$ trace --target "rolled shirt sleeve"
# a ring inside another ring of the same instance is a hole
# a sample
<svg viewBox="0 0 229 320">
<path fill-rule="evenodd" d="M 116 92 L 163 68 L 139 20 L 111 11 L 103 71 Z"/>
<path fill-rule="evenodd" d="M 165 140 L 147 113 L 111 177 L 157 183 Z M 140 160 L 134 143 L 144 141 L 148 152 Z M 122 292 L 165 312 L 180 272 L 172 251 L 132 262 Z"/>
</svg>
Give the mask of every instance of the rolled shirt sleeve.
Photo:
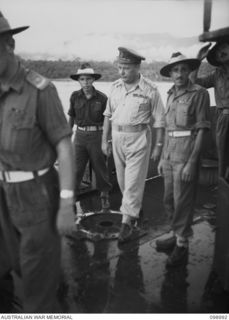
<svg viewBox="0 0 229 320">
<path fill-rule="evenodd" d="M 154 94 L 151 99 L 152 113 L 152 115 L 154 119 L 153 127 L 157 128 L 161 128 L 165 127 L 165 111 L 164 104 L 163 104 L 161 96 L 158 90 L 156 89 Z"/>
<path fill-rule="evenodd" d="M 111 118 L 112 115 L 111 102 L 110 96 L 107 101 L 105 110 L 103 114 L 105 116 L 109 118 Z"/>
<path fill-rule="evenodd" d="M 64 113 L 63 108 L 56 89 L 54 85 L 51 84 L 43 90 L 39 91 L 38 104 L 38 119 L 39 125 L 43 131 L 46 135 L 51 145 L 56 146 L 59 141 L 64 138 L 71 135 L 72 131 L 67 121 L 66 117 Z"/>
<path fill-rule="evenodd" d="M 193 104 L 195 107 L 196 120 L 195 127 L 196 130 L 201 129 L 209 129 L 211 125 L 210 120 L 210 100 L 208 91 L 206 89 L 202 88 L 203 89 L 198 90 L 195 95 L 193 100 Z"/>
<path fill-rule="evenodd" d="M 112 116 L 112 100 L 113 92 L 115 88 L 114 85 L 112 85 L 109 96 L 108 97 L 106 104 L 105 111 L 104 109 L 103 115 L 109 118 L 113 117 Z"/>
<path fill-rule="evenodd" d="M 69 106 L 68 114 L 69 116 L 74 118 L 75 116 L 74 102 L 75 100 L 75 93 L 73 92 L 70 98 L 70 108 Z"/>
<path fill-rule="evenodd" d="M 203 87 L 207 89 L 210 88 L 214 87 L 215 83 L 215 71 L 211 72 L 209 75 L 202 77 L 198 77 L 195 82 L 197 84 L 198 84 Z"/>
</svg>

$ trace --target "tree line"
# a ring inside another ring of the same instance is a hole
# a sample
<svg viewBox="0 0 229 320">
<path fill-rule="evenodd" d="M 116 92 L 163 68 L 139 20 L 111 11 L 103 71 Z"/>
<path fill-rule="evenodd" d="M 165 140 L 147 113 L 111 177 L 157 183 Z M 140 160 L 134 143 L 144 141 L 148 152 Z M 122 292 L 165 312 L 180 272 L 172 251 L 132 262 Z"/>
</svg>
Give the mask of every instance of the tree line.
<svg viewBox="0 0 229 320">
<path fill-rule="evenodd" d="M 76 73 L 82 62 L 82 59 L 76 59 L 72 61 L 58 60 L 23 60 L 24 65 L 29 68 L 34 70 L 48 78 L 53 79 L 69 79 L 70 75 Z M 119 78 L 116 62 L 100 61 L 96 61 L 88 61 L 94 69 L 94 70 L 102 75 L 101 81 L 114 81 Z M 143 61 L 141 68 L 143 75 L 147 77 L 153 81 L 167 81 L 170 79 L 160 76 L 160 69 L 167 63 L 165 62 L 153 61 L 149 63 Z M 200 75 L 204 75 L 212 71 L 213 67 L 207 63 L 202 63 L 200 70 Z"/>
</svg>

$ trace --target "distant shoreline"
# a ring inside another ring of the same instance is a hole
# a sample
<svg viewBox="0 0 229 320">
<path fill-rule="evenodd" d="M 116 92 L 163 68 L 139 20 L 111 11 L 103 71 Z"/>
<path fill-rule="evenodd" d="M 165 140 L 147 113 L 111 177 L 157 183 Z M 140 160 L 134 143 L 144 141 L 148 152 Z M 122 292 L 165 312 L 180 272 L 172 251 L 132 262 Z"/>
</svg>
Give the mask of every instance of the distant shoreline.
<svg viewBox="0 0 229 320">
<path fill-rule="evenodd" d="M 59 81 L 73 81 L 70 79 L 70 75 L 76 73 L 79 67 L 80 67 L 81 61 L 66 61 L 58 60 L 54 61 L 44 60 L 23 60 L 23 64 L 28 68 L 33 70 L 52 80 Z M 119 77 L 117 65 L 113 63 L 104 61 L 88 61 L 96 71 L 102 75 L 101 82 L 112 82 L 118 79 Z M 170 78 L 163 77 L 160 73 L 161 68 L 167 63 L 155 61 L 154 62 L 148 63 L 144 62 L 141 66 L 141 73 L 147 78 L 154 82 L 171 82 Z M 200 69 L 200 76 L 203 76 L 207 74 L 212 71 L 213 67 L 206 63 L 202 63 Z"/>
<path fill-rule="evenodd" d="M 63 81 L 68 82 L 72 82 L 76 81 L 69 78 L 48 78 L 52 81 L 56 81 L 59 82 Z M 167 82 L 172 82 L 169 77 L 167 80 L 151 80 L 154 82 L 162 82 L 160 83 Z M 100 80 L 95 81 L 98 83 L 111 83 L 114 81 Z"/>
</svg>

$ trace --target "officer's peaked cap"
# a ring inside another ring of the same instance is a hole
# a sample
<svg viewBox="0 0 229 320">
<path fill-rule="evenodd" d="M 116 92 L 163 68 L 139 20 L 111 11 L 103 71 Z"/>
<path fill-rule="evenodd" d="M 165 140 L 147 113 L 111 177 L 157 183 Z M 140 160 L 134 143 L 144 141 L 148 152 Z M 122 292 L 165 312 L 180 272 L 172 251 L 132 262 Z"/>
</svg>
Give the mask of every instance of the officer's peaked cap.
<svg viewBox="0 0 229 320">
<path fill-rule="evenodd" d="M 124 47 L 118 47 L 119 52 L 118 61 L 118 62 L 126 64 L 140 64 L 142 60 L 145 60 L 145 57 L 144 57 L 137 52 L 135 50 Z"/>
</svg>

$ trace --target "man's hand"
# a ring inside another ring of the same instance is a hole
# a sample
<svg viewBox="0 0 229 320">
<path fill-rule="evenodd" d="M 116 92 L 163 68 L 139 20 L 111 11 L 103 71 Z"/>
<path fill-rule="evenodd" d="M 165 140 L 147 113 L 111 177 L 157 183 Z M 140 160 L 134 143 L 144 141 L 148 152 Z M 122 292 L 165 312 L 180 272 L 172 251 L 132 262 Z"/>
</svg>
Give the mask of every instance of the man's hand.
<svg viewBox="0 0 229 320">
<path fill-rule="evenodd" d="M 182 171 L 181 179 L 185 182 L 190 182 L 192 181 L 194 177 L 196 172 L 195 173 L 196 169 L 196 163 L 187 162 L 184 167 Z"/>
<path fill-rule="evenodd" d="M 102 141 L 102 146 L 101 144 L 102 152 L 108 157 L 111 155 L 112 151 L 112 145 L 110 141 L 109 142 L 107 141 Z"/>
<path fill-rule="evenodd" d="M 211 43 L 210 43 L 206 45 L 200 49 L 197 55 L 197 60 L 198 58 L 201 62 L 204 58 L 206 58 L 209 51 L 210 46 L 211 48 Z"/>
<path fill-rule="evenodd" d="M 155 162 L 159 160 L 161 154 L 162 148 L 163 147 L 159 146 L 156 145 L 153 150 L 151 157 L 151 160 L 152 158 Z"/>
<path fill-rule="evenodd" d="M 70 234 L 73 230 L 75 226 L 75 215 L 73 205 L 73 199 L 71 198 L 67 199 L 60 199 L 60 205 L 57 218 L 57 228 L 59 232 L 61 235 Z"/>
<path fill-rule="evenodd" d="M 158 173 L 159 175 L 163 176 L 163 160 L 160 160 L 159 164 L 158 165 L 158 169 L 157 167 Z"/>
</svg>

